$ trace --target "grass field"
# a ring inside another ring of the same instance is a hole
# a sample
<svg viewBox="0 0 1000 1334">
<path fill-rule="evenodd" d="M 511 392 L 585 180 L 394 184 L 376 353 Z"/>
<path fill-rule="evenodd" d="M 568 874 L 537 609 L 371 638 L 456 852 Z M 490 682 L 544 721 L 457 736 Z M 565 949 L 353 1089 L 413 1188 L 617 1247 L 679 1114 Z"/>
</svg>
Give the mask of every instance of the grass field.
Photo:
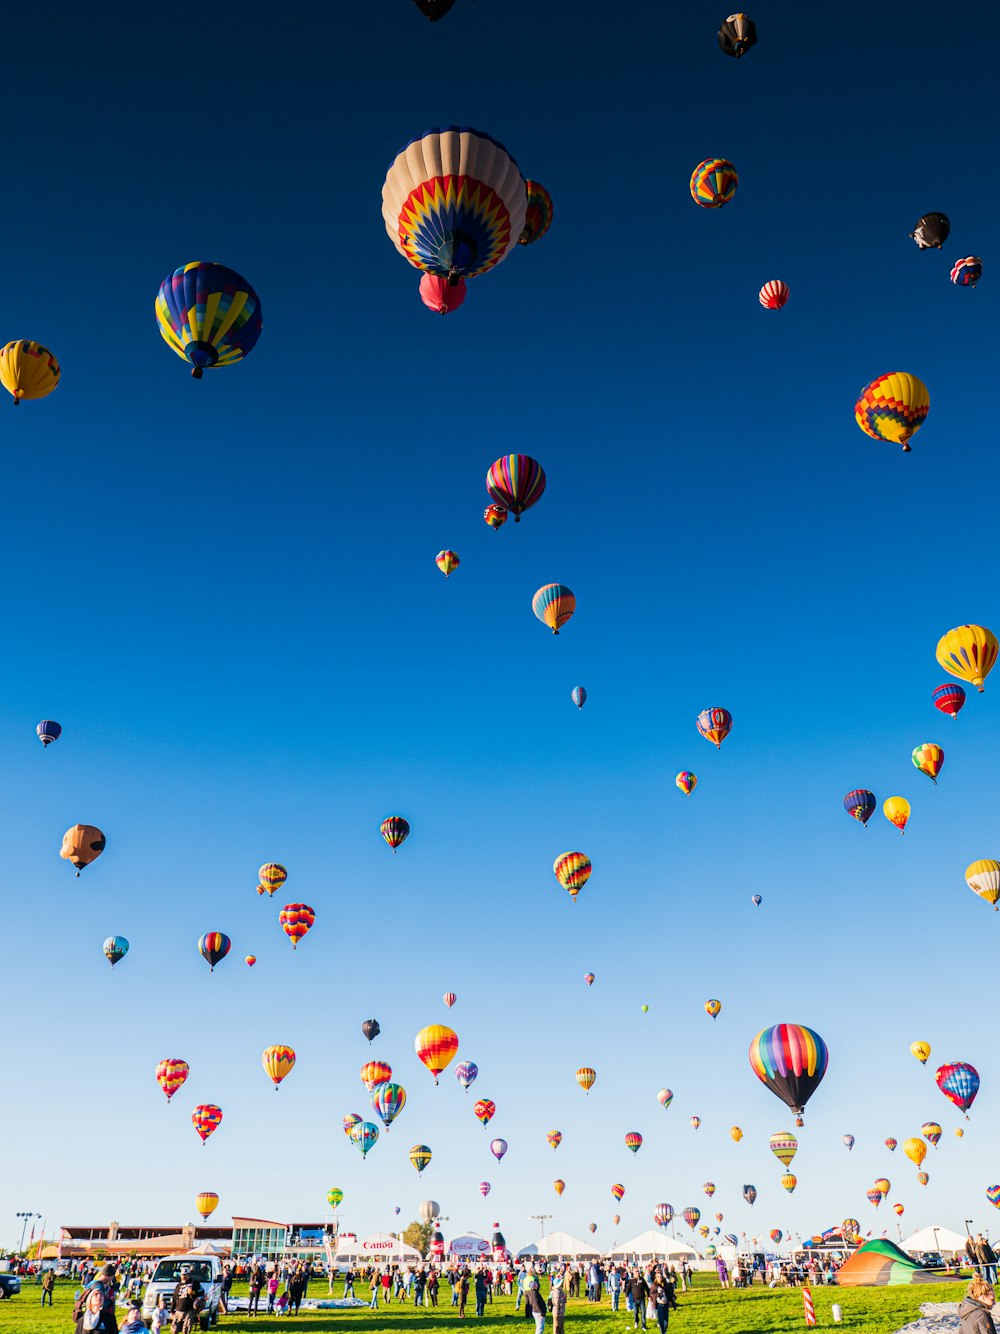
<svg viewBox="0 0 1000 1334">
<path fill-rule="evenodd" d="M 229 1316 L 219 1321 L 221 1334 L 244 1334 L 270 1326 L 279 1334 L 327 1334 L 330 1330 L 350 1334 L 390 1334 L 399 1329 L 417 1334 L 453 1334 L 461 1326 L 482 1329 L 485 1334 L 534 1330 L 514 1308 L 514 1298 L 498 1297 L 482 1320 L 475 1318 L 473 1302 L 463 1322 L 450 1304 L 449 1290 L 443 1286 L 438 1309 L 400 1306 L 306 1313 L 297 1317 Z M 693 1292 L 677 1294 L 679 1309 L 670 1316 L 672 1334 L 782 1334 L 786 1331 L 806 1331 L 801 1290 L 786 1289 L 720 1290 L 714 1277 L 699 1274 Z M 860 1334 L 890 1334 L 918 1316 L 922 1301 L 957 1301 L 964 1292 L 965 1282 L 926 1286 L 911 1286 L 883 1289 L 821 1287 L 813 1290 L 818 1327 Z M 4 1334 L 67 1333 L 72 1327 L 70 1320 L 75 1283 L 59 1281 L 53 1308 L 40 1309 L 40 1292 L 29 1279 L 19 1296 L 0 1304 L 0 1331 Z M 598 1308 L 581 1298 L 567 1303 L 566 1334 L 624 1334 L 633 1324 L 623 1300 L 618 1314 L 612 1314 L 607 1298 Z M 830 1308 L 835 1301 L 843 1308 L 843 1324 L 834 1326 Z M 312 1296 L 325 1296 L 326 1282 L 310 1284 Z M 245 1285 L 234 1288 L 234 1294 L 245 1295 Z"/>
</svg>

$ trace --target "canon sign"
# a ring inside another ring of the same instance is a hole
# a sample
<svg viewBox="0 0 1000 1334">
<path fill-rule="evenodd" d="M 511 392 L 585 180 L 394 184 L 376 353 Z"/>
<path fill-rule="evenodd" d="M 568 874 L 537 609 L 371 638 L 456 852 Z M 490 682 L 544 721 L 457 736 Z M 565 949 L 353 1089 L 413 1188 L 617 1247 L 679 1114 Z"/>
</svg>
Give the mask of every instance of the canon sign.
<svg viewBox="0 0 1000 1334">
<path fill-rule="evenodd" d="M 385 1240 L 365 1240 L 362 1244 L 362 1249 L 368 1250 L 391 1249 L 395 1246 L 395 1242 L 390 1238 Z"/>
</svg>

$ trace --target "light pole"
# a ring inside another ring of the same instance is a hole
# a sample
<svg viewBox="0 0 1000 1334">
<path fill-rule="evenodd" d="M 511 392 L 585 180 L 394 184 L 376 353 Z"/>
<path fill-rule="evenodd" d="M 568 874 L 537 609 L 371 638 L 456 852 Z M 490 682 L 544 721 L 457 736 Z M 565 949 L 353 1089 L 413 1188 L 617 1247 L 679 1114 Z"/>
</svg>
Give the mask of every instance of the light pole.
<svg viewBox="0 0 1000 1334">
<path fill-rule="evenodd" d="M 540 1223 L 542 1231 L 542 1239 L 545 1235 L 544 1223 L 552 1219 L 553 1215 L 531 1215 L 532 1220 Z"/>
<path fill-rule="evenodd" d="M 27 1229 L 28 1221 L 35 1218 L 41 1218 L 40 1214 L 30 1211 L 18 1211 L 15 1215 L 23 1220 L 21 1241 L 19 1249 L 23 1254 L 24 1244 L 24 1236 Z"/>
</svg>

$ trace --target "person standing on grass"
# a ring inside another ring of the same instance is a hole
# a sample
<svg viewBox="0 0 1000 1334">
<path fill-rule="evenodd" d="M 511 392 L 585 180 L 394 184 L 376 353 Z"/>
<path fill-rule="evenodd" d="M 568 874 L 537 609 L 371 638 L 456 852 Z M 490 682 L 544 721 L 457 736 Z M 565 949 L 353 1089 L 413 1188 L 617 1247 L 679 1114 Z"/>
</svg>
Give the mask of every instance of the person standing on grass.
<svg viewBox="0 0 1000 1334">
<path fill-rule="evenodd" d="M 613 1265 L 608 1275 L 607 1285 L 609 1293 L 611 1297 L 612 1311 L 617 1312 L 619 1308 L 619 1302 L 622 1284 L 620 1271 L 617 1265 Z"/>
<path fill-rule="evenodd" d="M 551 1311 L 553 1334 L 564 1334 L 565 1311 L 567 1301 L 563 1277 L 558 1274 L 553 1277 L 550 1291 L 549 1306 Z"/>
<path fill-rule="evenodd" d="M 476 1316 L 481 1317 L 485 1314 L 486 1292 L 486 1278 L 481 1266 L 476 1271 L 474 1283 L 475 1288 Z"/>
<path fill-rule="evenodd" d="M 427 1282 L 427 1291 L 431 1307 L 437 1307 L 437 1302 L 439 1287 L 439 1281 L 437 1271 L 432 1269 Z"/>
<path fill-rule="evenodd" d="M 464 1267 L 460 1275 L 458 1288 L 459 1294 L 459 1317 L 465 1319 L 465 1311 L 469 1290 L 469 1271 Z"/>
<path fill-rule="evenodd" d="M 525 1291 L 525 1312 L 533 1317 L 535 1324 L 535 1334 L 543 1334 L 546 1310 L 546 1303 L 540 1292 L 537 1278 L 531 1275 L 527 1280 Z"/>
<path fill-rule="evenodd" d="M 264 1277 L 262 1269 L 257 1264 L 251 1272 L 249 1280 L 249 1302 L 248 1309 L 250 1314 L 258 1314 L 260 1297 L 264 1284 Z"/>
<path fill-rule="evenodd" d="M 649 1288 L 637 1265 L 633 1270 L 629 1285 L 629 1295 L 631 1300 L 634 1317 L 633 1328 L 638 1328 L 640 1323 L 643 1330 L 647 1329 L 645 1308 L 649 1295 Z"/>
<path fill-rule="evenodd" d="M 661 1269 L 657 1268 L 654 1272 L 650 1289 L 650 1299 L 653 1304 L 659 1328 L 660 1334 L 666 1334 L 669 1318 L 669 1312 L 674 1300 L 672 1287 L 664 1276 Z"/>
<path fill-rule="evenodd" d="M 290 1313 L 298 1314 L 301 1303 L 305 1294 L 307 1283 L 307 1276 L 300 1264 L 295 1270 L 287 1281 L 288 1306 Z"/>
<path fill-rule="evenodd" d="M 54 1270 L 50 1268 L 43 1275 L 41 1281 L 41 1306 L 45 1307 L 47 1297 L 50 1307 L 52 1304 L 55 1277 Z"/>
</svg>

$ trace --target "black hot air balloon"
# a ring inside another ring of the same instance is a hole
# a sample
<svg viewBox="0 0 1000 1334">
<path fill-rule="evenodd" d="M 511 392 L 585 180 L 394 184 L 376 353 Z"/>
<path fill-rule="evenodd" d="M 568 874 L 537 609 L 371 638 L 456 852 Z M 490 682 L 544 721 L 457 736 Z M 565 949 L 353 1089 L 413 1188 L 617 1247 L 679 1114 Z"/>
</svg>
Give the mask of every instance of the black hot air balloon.
<svg viewBox="0 0 1000 1334">
<path fill-rule="evenodd" d="M 415 0 L 417 6 L 427 19 L 433 22 L 438 21 L 447 14 L 454 4 L 456 0 Z"/>
<path fill-rule="evenodd" d="M 921 217 L 910 235 L 920 249 L 935 248 L 940 249 L 949 236 L 951 224 L 949 218 L 943 212 L 932 212 Z"/>
<path fill-rule="evenodd" d="M 740 58 L 753 46 L 758 42 L 755 24 L 745 13 L 737 13 L 729 16 L 722 24 L 718 33 L 718 44 L 724 53 L 735 58 Z"/>
<path fill-rule="evenodd" d="M 370 1043 L 379 1035 L 381 1030 L 379 1022 L 375 1019 L 367 1019 L 362 1023 L 361 1028 L 363 1034 L 366 1039 Z"/>
</svg>

